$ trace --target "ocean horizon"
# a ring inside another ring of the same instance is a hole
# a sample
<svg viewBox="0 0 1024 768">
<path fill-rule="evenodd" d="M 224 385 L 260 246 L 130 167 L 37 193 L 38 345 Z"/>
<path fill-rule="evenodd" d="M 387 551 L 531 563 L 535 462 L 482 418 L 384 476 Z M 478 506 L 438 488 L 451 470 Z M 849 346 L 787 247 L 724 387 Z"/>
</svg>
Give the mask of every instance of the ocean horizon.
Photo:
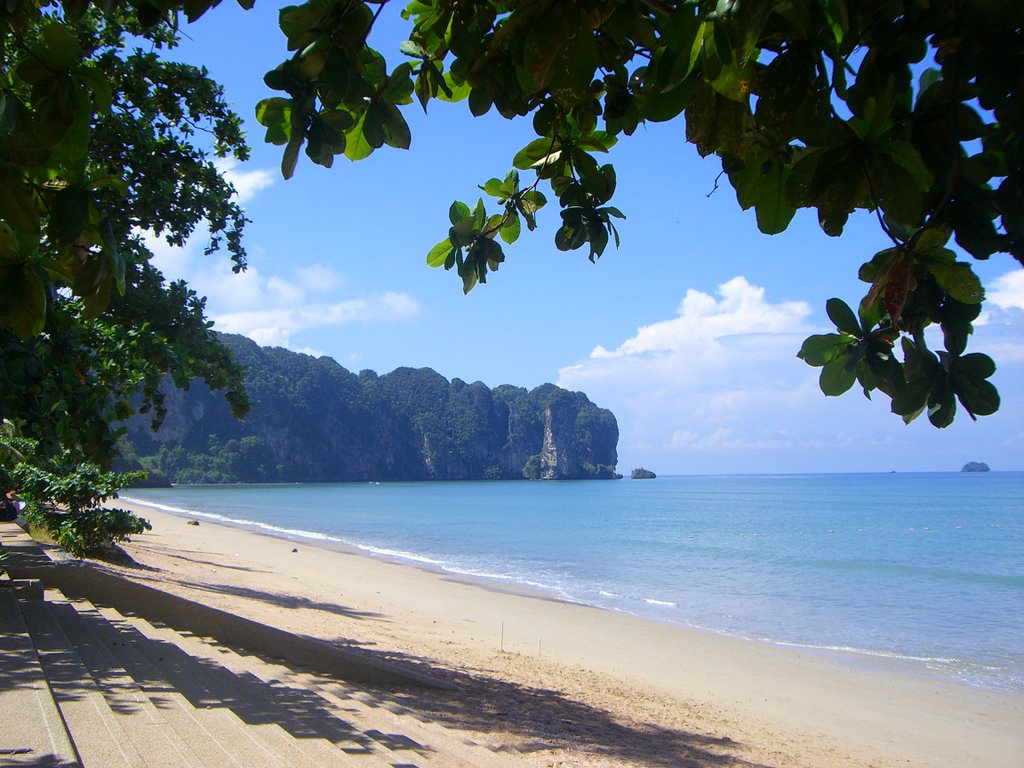
<svg viewBox="0 0 1024 768">
<path fill-rule="evenodd" d="M 888 665 L 981 687 L 1024 692 L 1024 472 L 658 476 L 655 480 L 587 481 L 472 481 L 179 486 L 128 490 L 123 497 L 172 512 L 247 527 L 290 540 L 325 546 L 355 547 L 365 553 L 507 588 L 533 590 L 560 599 L 706 631 L 843 656 L 847 662 Z"/>
</svg>

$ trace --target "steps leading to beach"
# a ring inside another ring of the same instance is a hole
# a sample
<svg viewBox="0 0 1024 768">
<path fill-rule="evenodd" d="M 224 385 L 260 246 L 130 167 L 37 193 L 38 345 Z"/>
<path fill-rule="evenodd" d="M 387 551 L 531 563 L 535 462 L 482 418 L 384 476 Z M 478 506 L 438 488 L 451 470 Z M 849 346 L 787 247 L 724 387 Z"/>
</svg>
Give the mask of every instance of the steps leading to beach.
<svg viewBox="0 0 1024 768">
<path fill-rule="evenodd" d="M 178 633 L 129 618 L 140 630 L 155 638 L 172 639 L 192 656 L 218 664 L 240 676 L 253 676 L 284 699 L 308 701 L 311 694 L 316 697 L 315 706 L 350 724 L 393 758 L 425 766 L 438 765 L 466 768 L 508 768 L 522 764 L 499 745 L 470 738 L 435 721 L 427 720 L 408 708 L 391 703 L 367 690 L 345 682 L 304 671 L 295 670 L 274 661 L 253 654 L 241 653 L 210 638 Z"/>
<path fill-rule="evenodd" d="M 328 768 L 509 768 L 520 763 L 515 756 L 423 718 L 364 687 L 253 654 L 208 637 L 200 637 L 62 593 L 34 582 L 0 577 L 0 723 L 0 766 L 54 768 Z M 3 543 L 38 564 L 38 549 L 22 532 L 3 527 Z"/>
<path fill-rule="evenodd" d="M 11 587 L 0 584 L 0 699 L 0 764 L 7 766 L 37 766 L 41 768 L 75 768 L 80 766 L 59 709 L 53 697 L 21 613 L 18 598 Z"/>
</svg>

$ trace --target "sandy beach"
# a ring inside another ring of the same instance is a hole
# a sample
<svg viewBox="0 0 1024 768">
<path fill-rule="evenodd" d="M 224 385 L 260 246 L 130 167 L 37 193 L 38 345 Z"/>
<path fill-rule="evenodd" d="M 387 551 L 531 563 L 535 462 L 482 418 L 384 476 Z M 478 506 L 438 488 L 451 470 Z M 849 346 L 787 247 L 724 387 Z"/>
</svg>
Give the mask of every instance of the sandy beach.
<svg viewBox="0 0 1024 768">
<path fill-rule="evenodd" d="M 199 519 L 199 523 L 142 505 L 123 503 L 149 519 L 154 529 L 124 546 L 136 567 L 111 566 L 127 577 L 285 630 L 360 649 L 406 664 L 424 664 L 458 684 L 457 693 L 412 690 L 391 694 L 403 704 L 459 728 L 486 734 L 522 754 L 525 766 L 909 766 L 961 768 L 1024 765 L 1024 696 L 978 689 L 919 674 L 879 660 L 796 650 L 716 635 L 553 600 L 542 594 L 519 594 L 350 551 L 327 549 Z"/>
</svg>

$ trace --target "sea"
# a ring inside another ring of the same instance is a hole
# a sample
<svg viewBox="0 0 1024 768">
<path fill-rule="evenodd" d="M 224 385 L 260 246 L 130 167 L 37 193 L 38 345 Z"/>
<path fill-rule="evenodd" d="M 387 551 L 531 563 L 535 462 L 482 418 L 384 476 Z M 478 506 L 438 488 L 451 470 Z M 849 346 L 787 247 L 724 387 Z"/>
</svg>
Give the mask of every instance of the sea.
<svg viewBox="0 0 1024 768">
<path fill-rule="evenodd" d="M 490 582 L 498 588 L 538 590 L 552 597 L 697 629 L 840 656 L 853 663 L 883 664 L 984 688 L 1024 693 L 1024 472 L 933 473 L 683 476 L 617 481 L 355 483 L 191 486 L 131 490 L 125 496 L 173 512 L 247 527 L 295 541 L 359 548 L 369 555 Z"/>
</svg>

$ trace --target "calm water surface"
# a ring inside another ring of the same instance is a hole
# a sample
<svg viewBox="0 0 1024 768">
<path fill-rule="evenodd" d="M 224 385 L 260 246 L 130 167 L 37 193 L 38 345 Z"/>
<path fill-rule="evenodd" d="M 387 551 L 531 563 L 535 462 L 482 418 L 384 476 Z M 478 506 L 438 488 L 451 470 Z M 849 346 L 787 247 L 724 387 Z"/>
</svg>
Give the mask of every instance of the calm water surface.
<svg viewBox="0 0 1024 768">
<path fill-rule="evenodd" d="M 783 644 L 844 651 L 866 660 L 892 660 L 975 685 L 1024 691 L 1024 473 L 970 473 L 674 477 L 644 481 L 422 483 L 201 486 L 131 490 L 129 497 L 167 508 L 253 526 L 290 538 L 345 542 L 375 553 L 449 571 L 542 588 L 569 600 L 664 621 Z"/>
</svg>

